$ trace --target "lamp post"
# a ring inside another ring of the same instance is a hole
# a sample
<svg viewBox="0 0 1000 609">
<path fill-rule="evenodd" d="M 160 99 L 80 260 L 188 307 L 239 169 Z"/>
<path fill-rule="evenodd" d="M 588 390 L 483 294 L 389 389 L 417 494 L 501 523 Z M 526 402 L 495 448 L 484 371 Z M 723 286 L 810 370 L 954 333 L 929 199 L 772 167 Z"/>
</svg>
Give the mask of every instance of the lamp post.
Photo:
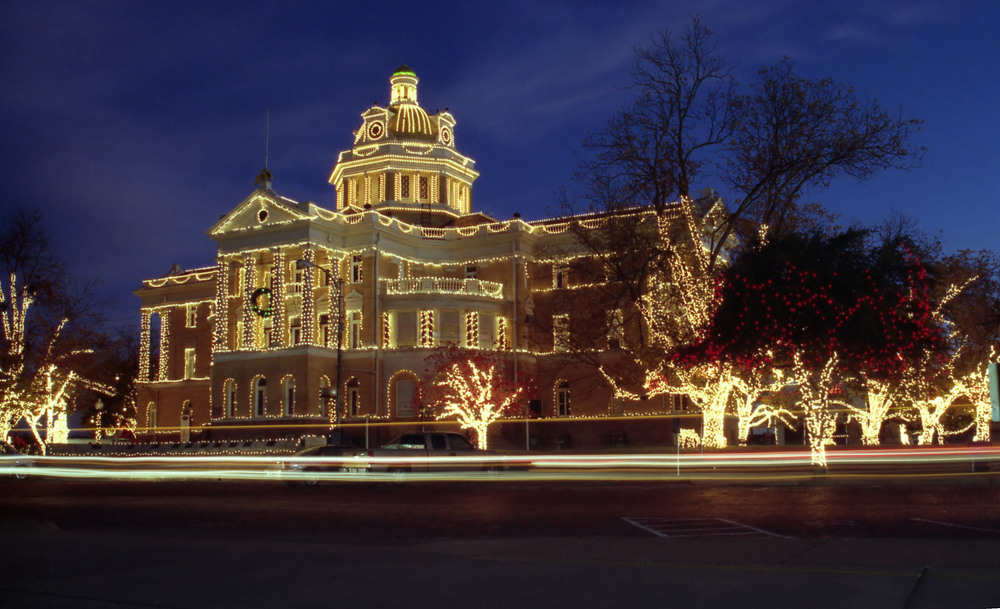
<svg viewBox="0 0 1000 609">
<path fill-rule="evenodd" d="M 102 437 L 102 413 L 104 404 L 102 399 L 98 398 L 95 404 L 95 419 L 96 423 L 95 436 L 96 444 L 100 445 Z"/>
<path fill-rule="evenodd" d="M 324 273 L 330 286 L 336 286 L 337 328 L 336 342 L 337 340 L 336 385 L 334 391 L 335 428 L 331 440 L 338 445 L 341 441 L 341 409 L 342 399 L 340 390 L 342 382 L 342 372 L 343 368 L 342 359 L 342 348 L 344 328 L 343 311 L 343 279 L 339 277 L 334 277 L 330 271 L 308 260 L 298 259 L 295 263 L 301 268 L 306 267 L 318 269 Z M 325 401 L 329 400 L 330 395 L 324 390 L 323 397 Z"/>
</svg>

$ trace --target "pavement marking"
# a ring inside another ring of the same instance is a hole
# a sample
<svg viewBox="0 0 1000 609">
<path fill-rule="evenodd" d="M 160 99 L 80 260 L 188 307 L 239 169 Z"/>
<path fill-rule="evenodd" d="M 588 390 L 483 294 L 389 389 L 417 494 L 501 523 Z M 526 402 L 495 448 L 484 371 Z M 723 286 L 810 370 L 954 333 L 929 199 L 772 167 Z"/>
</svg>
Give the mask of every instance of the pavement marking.
<svg viewBox="0 0 1000 609">
<path fill-rule="evenodd" d="M 920 518 L 912 518 L 909 520 L 920 522 L 928 523 L 947 527 L 964 529 L 982 532 L 987 532 L 1000 535 L 1000 530 L 963 525 L 952 523 Z"/>
<path fill-rule="evenodd" d="M 731 520 L 719 518 L 694 518 L 676 519 L 629 517 L 621 517 L 624 521 L 645 531 L 662 538 L 725 536 L 746 536 L 763 535 L 780 538 L 791 538 L 786 536 Z"/>
</svg>

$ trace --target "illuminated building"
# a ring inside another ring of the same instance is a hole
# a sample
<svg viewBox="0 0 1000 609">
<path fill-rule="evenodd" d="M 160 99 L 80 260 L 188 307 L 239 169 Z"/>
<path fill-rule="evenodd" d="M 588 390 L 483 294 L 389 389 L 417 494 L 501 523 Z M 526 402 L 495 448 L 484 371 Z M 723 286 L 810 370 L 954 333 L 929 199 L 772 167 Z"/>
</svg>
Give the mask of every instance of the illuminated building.
<svg viewBox="0 0 1000 609">
<path fill-rule="evenodd" d="M 420 421 L 415 399 L 430 350 L 450 343 L 473 349 L 499 349 L 509 354 L 510 369 L 532 374 L 540 390 L 534 406 L 542 418 L 531 433 L 548 442 L 573 434 L 577 444 L 605 437 L 609 431 L 575 431 L 569 418 L 670 412 L 681 402 L 668 396 L 627 405 L 616 399 L 593 367 L 568 354 L 570 339 L 584 330 L 602 334 L 593 344 L 604 351 L 626 338 L 615 311 L 587 311 L 587 293 L 600 282 L 579 272 L 587 263 L 571 224 L 590 231 L 601 227 L 601 216 L 525 221 L 519 218 L 498 220 L 473 210 L 474 161 L 456 150 L 455 119 L 447 110 L 431 115 L 417 104 L 417 76 L 404 66 L 391 75 L 389 104 L 365 110 L 351 149 L 341 153 L 328 180 L 336 194 L 336 210 L 278 195 L 265 168 L 254 191 L 208 230 L 218 247 L 215 266 L 149 279 L 137 291 L 142 311 L 139 424 L 165 437 L 187 439 L 187 426 L 209 426 L 212 438 L 327 434 L 332 420 L 330 393 L 340 371 L 341 415 L 350 436 L 375 433 L 382 439 L 396 431 L 377 424 Z M 523 423 L 515 430 L 490 430 L 523 445 Z M 634 210 L 637 220 L 647 212 Z M 361 423 L 376 424 L 373 432 Z M 663 439 L 671 432 L 664 423 Z"/>
</svg>

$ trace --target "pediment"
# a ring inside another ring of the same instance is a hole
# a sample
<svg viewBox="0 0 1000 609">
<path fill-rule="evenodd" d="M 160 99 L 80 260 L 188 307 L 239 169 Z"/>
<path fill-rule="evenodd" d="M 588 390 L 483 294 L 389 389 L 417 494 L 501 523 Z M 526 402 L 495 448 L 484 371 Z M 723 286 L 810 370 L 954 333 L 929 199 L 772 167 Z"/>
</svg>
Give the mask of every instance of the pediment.
<svg viewBox="0 0 1000 609">
<path fill-rule="evenodd" d="M 309 218 L 309 214 L 302 212 L 294 202 L 264 190 L 256 190 L 209 229 L 208 234 L 213 237 L 229 233 L 263 229 L 270 226 L 285 224 Z"/>
<path fill-rule="evenodd" d="M 360 310 L 363 306 L 364 301 L 363 294 L 357 290 L 353 290 L 344 297 L 344 305 L 346 310 Z"/>
</svg>

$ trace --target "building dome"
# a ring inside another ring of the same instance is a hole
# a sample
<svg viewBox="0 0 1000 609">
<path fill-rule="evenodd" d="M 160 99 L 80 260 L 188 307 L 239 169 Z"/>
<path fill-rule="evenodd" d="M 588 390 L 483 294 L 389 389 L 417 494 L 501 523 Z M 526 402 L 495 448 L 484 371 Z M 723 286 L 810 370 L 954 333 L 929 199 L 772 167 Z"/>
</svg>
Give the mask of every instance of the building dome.
<svg viewBox="0 0 1000 609">
<path fill-rule="evenodd" d="M 404 105 L 396 109 L 396 113 L 390 120 L 389 128 L 398 136 L 411 136 L 432 139 L 436 136 L 429 116 L 421 107 L 414 105 Z"/>
</svg>

